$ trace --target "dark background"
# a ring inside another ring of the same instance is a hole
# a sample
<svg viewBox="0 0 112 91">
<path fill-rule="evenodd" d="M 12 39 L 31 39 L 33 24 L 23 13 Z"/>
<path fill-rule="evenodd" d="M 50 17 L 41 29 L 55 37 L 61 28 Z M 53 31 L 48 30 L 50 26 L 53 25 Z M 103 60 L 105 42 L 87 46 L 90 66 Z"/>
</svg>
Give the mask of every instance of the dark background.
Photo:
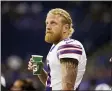
<svg viewBox="0 0 112 91">
<path fill-rule="evenodd" d="M 111 79 L 111 72 L 109 60 L 112 55 L 112 2 L 102 2 L 90 1 L 92 2 L 86 1 L 54 1 L 40 1 L 42 2 L 37 1 L 31 2 L 33 1 L 24 1 L 18 2 L 20 1 L 14 2 L 15 1 L 5 2 L 2 1 L 1 4 L 1 64 L 1 71 L 4 76 L 6 80 L 6 86 L 9 88 L 15 80 L 22 78 L 29 78 L 33 80 L 34 82 L 34 86 L 38 89 L 44 90 L 43 86 L 40 82 L 37 77 L 33 76 L 32 73 L 27 70 L 27 65 L 30 58 L 32 54 L 42 55 L 44 56 L 43 61 L 44 62 L 45 62 L 46 56 L 51 46 L 51 44 L 49 44 L 44 41 L 45 31 L 45 25 L 46 13 L 53 8 L 62 8 L 66 10 L 70 13 L 73 20 L 73 21 L 75 32 L 72 37 L 72 38 L 80 41 L 83 45 L 86 51 L 88 60 L 87 67 L 87 69 L 80 87 L 80 89 L 86 90 L 95 88 L 93 87 L 101 83 L 109 83 Z"/>
</svg>

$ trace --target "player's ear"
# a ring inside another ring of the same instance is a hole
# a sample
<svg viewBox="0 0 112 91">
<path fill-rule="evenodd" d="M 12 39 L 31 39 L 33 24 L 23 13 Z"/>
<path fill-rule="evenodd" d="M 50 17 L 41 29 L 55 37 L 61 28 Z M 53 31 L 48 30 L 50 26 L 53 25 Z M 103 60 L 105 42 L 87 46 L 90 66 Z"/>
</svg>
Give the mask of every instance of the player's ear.
<svg viewBox="0 0 112 91">
<path fill-rule="evenodd" d="M 64 30 L 63 28 L 63 33 L 66 33 L 68 31 L 69 27 L 69 25 L 68 24 L 64 24 L 63 26 Z"/>
</svg>

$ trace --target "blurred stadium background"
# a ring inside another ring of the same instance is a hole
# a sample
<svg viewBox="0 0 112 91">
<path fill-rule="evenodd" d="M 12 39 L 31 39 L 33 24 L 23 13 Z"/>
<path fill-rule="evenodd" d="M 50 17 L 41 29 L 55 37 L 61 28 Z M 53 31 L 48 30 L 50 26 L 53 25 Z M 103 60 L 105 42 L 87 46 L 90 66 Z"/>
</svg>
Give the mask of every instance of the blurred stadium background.
<svg viewBox="0 0 112 91">
<path fill-rule="evenodd" d="M 8 2 L 2 1 L 1 4 L 1 72 L 4 77 L 5 77 L 6 83 L 6 88 L 10 88 L 14 81 L 21 78 L 24 79 L 28 78 L 32 79 L 34 83 L 33 82 L 34 87 L 38 89 L 38 91 L 43 91 L 44 87 L 37 77 L 32 75 L 32 73 L 27 70 L 27 65 L 30 58 L 32 54 L 44 55 L 43 62 L 45 63 L 46 56 L 48 52 L 51 45 L 46 43 L 45 43 L 44 39 L 45 31 L 45 21 L 46 15 L 49 10 L 53 8 L 62 8 L 67 10 L 71 15 L 73 20 L 75 31 L 72 38 L 79 40 L 84 46 L 87 53 L 88 62 L 87 65 L 87 69 L 84 76 L 83 80 L 80 86 L 80 90 L 92 90 L 96 87 L 95 86 L 101 83 L 105 83 L 110 84 L 108 83 L 112 82 L 111 77 L 112 79 L 111 72 L 111 66 L 109 62 L 109 60 L 112 55 L 112 2 L 102 2 L 90 1 L 92 2 L 86 1 L 63 1 L 65 2 L 59 1 L 54 2 L 52 1 L 40 1 L 42 2 L 37 1 L 31 2 L 33 1 L 25 2 L 27 1 L 18 2 L 20 1 L 14 2 Z"/>
</svg>

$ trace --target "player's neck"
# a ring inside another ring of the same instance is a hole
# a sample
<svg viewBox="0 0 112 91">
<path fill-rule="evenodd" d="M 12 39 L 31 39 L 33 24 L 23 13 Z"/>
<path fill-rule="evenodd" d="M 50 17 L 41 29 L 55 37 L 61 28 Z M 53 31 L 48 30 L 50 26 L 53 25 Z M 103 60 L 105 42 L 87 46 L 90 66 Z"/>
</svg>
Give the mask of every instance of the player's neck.
<svg viewBox="0 0 112 91">
<path fill-rule="evenodd" d="M 62 36 L 62 39 L 61 37 L 59 41 L 54 43 L 55 45 L 59 43 L 61 41 L 65 39 L 68 39 L 70 37 L 66 36 Z"/>
</svg>

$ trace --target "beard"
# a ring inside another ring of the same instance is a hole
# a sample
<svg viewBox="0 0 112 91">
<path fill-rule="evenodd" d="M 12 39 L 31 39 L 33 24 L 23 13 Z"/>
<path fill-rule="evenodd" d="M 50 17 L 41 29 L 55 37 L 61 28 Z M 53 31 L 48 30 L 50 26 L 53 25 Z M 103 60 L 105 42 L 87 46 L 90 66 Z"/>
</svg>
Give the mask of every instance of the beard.
<svg viewBox="0 0 112 91">
<path fill-rule="evenodd" d="M 55 35 L 51 33 L 46 33 L 45 37 L 45 41 L 48 43 L 57 43 L 60 39 L 60 35 Z"/>
</svg>

